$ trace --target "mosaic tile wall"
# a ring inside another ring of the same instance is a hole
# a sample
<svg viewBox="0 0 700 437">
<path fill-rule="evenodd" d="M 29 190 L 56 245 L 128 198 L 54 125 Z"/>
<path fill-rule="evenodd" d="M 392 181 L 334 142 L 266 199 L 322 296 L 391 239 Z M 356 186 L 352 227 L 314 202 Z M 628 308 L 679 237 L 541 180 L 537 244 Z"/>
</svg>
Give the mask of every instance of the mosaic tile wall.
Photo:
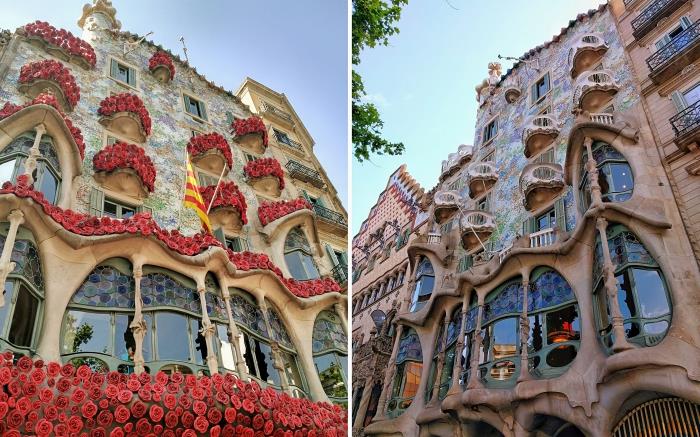
<svg viewBox="0 0 700 437">
<path fill-rule="evenodd" d="M 491 191 L 491 211 L 497 221 L 497 227 L 493 234 L 494 249 L 499 250 L 509 245 L 518 233 L 522 233 L 522 223 L 529 216 L 523 205 L 523 195 L 519 187 L 520 172 L 528 162 L 523 152 L 524 148 L 522 137 L 523 130 L 530 117 L 537 114 L 548 105 L 551 109 L 551 115 L 559 119 L 560 132 L 554 143 L 555 153 L 555 162 L 564 165 L 569 132 L 574 124 L 574 117 L 572 113 L 575 82 L 570 73 L 569 50 L 586 33 L 601 33 L 609 48 L 602 58 L 603 68 L 612 71 L 615 80 L 620 88 L 610 103 L 614 106 L 616 112 L 625 112 L 639 101 L 632 79 L 633 72 L 625 59 L 621 40 L 615 30 L 614 20 L 607 9 L 572 27 L 560 40 L 529 59 L 537 58 L 542 68 L 538 71 L 523 64 L 511 73 L 509 81 L 516 80 L 523 94 L 515 103 L 511 104 L 504 99 L 504 86 L 498 87 L 494 96 L 478 110 L 474 142 L 474 161 L 479 159 L 483 128 L 494 116 L 498 117 L 498 133 L 488 150 L 495 150 L 494 160 L 499 172 L 499 179 Z M 548 66 L 550 74 L 551 91 L 541 104 L 532 105 L 529 93 L 532 84 L 547 71 Z M 575 228 L 576 214 L 572 187 L 568 187 L 564 195 L 566 211 L 567 231 Z M 469 199 L 467 185 L 460 190 L 463 198 Z M 459 177 L 466 179 L 467 166 L 463 166 Z M 457 178 L 453 177 L 446 181 L 445 186 Z"/>
</svg>

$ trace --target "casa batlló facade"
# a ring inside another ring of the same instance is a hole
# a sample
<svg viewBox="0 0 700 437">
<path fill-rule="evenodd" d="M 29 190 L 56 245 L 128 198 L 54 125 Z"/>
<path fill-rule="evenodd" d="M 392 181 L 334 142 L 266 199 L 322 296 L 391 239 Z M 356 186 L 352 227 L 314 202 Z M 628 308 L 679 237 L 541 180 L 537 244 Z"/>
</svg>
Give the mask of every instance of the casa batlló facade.
<svg viewBox="0 0 700 437">
<path fill-rule="evenodd" d="M 695 24 L 700 17 L 695 1 L 614 0 L 571 21 L 553 40 L 528 52 L 504 75 L 498 62 L 489 65 L 489 77 L 476 88 L 479 105 L 474 146 L 463 145 L 443 163 L 439 184 L 425 196 L 414 227 L 426 220 L 426 238 L 408 241 L 408 286 L 394 321 L 393 344 L 373 420 L 365 420 L 358 430 L 366 435 L 443 436 L 679 436 L 700 435 L 700 326 L 697 319 L 700 291 L 697 249 L 698 127 L 696 87 L 698 82 Z"/>
<path fill-rule="evenodd" d="M 234 94 L 210 82 L 186 62 L 144 38 L 123 31 L 110 0 L 96 0 L 85 7 L 78 23 L 84 32 L 79 38 L 42 20 L 0 34 L 0 216 L 3 245 L 0 270 L 6 288 L 0 303 L 0 346 L 8 352 L 2 357 L 0 382 L 7 387 L 0 397 L 3 434 L 64 434 L 121 435 L 138 432 L 172 435 L 345 435 L 348 380 L 347 351 L 347 217 L 333 186 L 313 153 L 314 140 L 285 96 L 247 77 Z M 200 221 L 193 210 L 183 208 L 186 154 L 191 160 L 215 235 L 200 232 Z"/>
</svg>

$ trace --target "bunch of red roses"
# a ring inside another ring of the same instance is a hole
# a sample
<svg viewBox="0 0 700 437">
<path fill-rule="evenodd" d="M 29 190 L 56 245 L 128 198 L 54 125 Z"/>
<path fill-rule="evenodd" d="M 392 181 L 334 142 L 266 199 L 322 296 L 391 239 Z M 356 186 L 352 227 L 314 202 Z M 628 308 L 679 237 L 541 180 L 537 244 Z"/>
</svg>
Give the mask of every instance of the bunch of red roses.
<svg viewBox="0 0 700 437">
<path fill-rule="evenodd" d="M 94 50 L 90 44 L 83 40 L 74 36 L 72 33 L 64 29 L 58 29 L 54 27 L 47 22 L 37 20 L 33 23 L 28 24 L 23 27 L 27 35 L 39 37 L 48 44 L 64 50 L 69 54 L 75 56 L 85 59 L 90 66 L 94 67 L 96 63 L 96 56 Z"/>
<path fill-rule="evenodd" d="M 187 145 L 187 150 L 190 156 L 197 156 L 211 150 L 215 149 L 220 151 L 224 157 L 227 163 L 229 170 L 232 166 L 232 153 L 229 144 L 223 136 L 217 133 L 211 133 L 207 134 L 202 134 L 191 137 Z"/>
<path fill-rule="evenodd" d="M 240 213 L 242 223 L 247 225 L 247 218 L 246 214 L 247 210 L 247 206 L 245 198 L 235 183 L 231 181 L 228 182 L 221 182 L 217 190 L 215 185 L 200 187 L 200 192 L 206 206 L 211 205 L 210 209 L 212 210 L 218 207 L 232 207 Z M 215 189 L 216 191 L 216 198 L 213 198 Z"/>
<path fill-rule="evenodd" d="M 330 292 L 340 292 L 341 288 L 334 279 L 327 278 L 315 279 L 302 281 L 298 281 L 292 278 L 282 278 L 282 281 L 287 288 L 296 296 L 304 298 L 321 295 Z"/>
<path fill-rule="evenodd" d="M 345 437 L 347 433 L 347 411 L 339 406 L 293 398 L 269 388 L 262 389 L 256 382 L 247 383 L 232 374 L 216 374 L 210 377 L 159 372 L 154 375 L 146 373 L 127 375 L 113 371 L 106 373 L 94 372 L 86 365 L 60 364 L 22 356 L 15 363 L 13 353 L 8 351 L 0 355 L 0 433 L 5 436 L 36 435 L 110 437 L 163 435 L 167 437 L 209 435 L 213 436 L 280 437 Z"/>
<path fill-rule="evenodd" d="M 280 191 L 285 185 L 284 178 L 284 174 L 280 163 L 274 158 L 269 157 L 267 158 L 262 158 L 250 161 L 243 168 L 245 175 L 249 178 L 259 178 L 267 176 L 274 176 L 278 178 Z"/>
<path fill-rule="evenodd" d="M 258 208 L 258 216 L 262 225 L 264 226 L 282 217 L 302 209 L 307 209 L 311 210 L 312 208 L 311 204 L 304 198 L 298 198 L 293 200 L 272 202 L 262 201 Z"/>
<path fill-rule="evenodd" d="M 79 128 L 75 127 L 72 123 L 62 111 L 58 102 L 53 95 L 41 93 L 35 99 L 24 105 L 15 105 L 7 101 L 4 106 L 0 110 L 0 120 L 5 118 L 29 106 L 42 104 L 54 107 L 61 115 L 77 146 L 80 154 L 81 160 L 84 158 L 85 146 L 84 140 L 81 132 Z"/>
<path fill-rule="evenodd" d="M 44 60 L 23 65 L 20 71 L 19 82 L 22 84 L 29 84 L 37 80 L 48 80 L 54 82 L 62 91 L 72 109 L 77 103 L 80 97 L 80 90 L 70 70 L 57 61 L 51 60 Z"/>
<path fill-rule="evenodd" d="M 98 113 L 103 116 L 110 116 L 116 113 L 123 112 L 130 112 L 138 116 L 141 122 L 142 127 L 148 136 L 151 132 L 151 118 L 141 99 L 137 96 L 129 93 L 122 93 L 110 96 L 101 101 Z"/>
<path fill-rule="evenodd" d="M 172 60 L 170 56 L 166 52 L 162 51 L 157 51 L 149 60 L 149 69 L 152 73 L 158 66 L 163 66 L 167 68 L 170 72 L 170 80 L 174 79 L 175 73 L 175 68 Z"/>
<path fill-rule="evenodd" d="M 281 278 L 283 277 L 281 270 L 272 262 L 266 254 L 262 253 L 255 253 L 246 251 L 242 252 L 233 252 L 231 250 L 228 254 L 229 259 L 239 270 L 246 271 L 258 269 L 271 271 Z"/>
<path fill-rule="evenodd" d="M 101 171 L 110 172 L 117 169 L 130 168 L 135 171 L 149 192 L 153 192 L 156 175 L 156 169 L 150 158 L 141 147 L 135 145 L 122 142 L 117 142 L 106 147 L 94 155 L 93 160 L 93 164 L 95 171 Z"/>
<path fill-rule="evenodd" d="M 258 134 L 262 135 L 264 148 L 268 146 L 268 139 L 267 130 L 261 117 L 256 116 L 252 116 L 245 119 L 235 119 L 231 126 L 236 137 L 241 137 L 250 134 Z"/>
</svg>

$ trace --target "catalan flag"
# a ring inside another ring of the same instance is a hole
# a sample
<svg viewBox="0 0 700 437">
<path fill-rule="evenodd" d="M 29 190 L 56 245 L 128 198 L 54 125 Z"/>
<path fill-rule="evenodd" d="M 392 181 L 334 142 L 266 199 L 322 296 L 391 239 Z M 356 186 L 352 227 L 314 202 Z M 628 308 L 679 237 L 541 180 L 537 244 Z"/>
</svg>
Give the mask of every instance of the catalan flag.
<svg viewBox="0 0 700 437">
<path fill-rule="evenodd" d="M 198 185 L 188 154 L 186 162 L 186 183 L 184 199 L 184 206 L 193 209 L 199 217 L 202 223 L 202 227 L 209 233 L 211 233 L 211 227 L 207 213 L 207 209 L 205 205 L 198 187 Z"/>
</svg>

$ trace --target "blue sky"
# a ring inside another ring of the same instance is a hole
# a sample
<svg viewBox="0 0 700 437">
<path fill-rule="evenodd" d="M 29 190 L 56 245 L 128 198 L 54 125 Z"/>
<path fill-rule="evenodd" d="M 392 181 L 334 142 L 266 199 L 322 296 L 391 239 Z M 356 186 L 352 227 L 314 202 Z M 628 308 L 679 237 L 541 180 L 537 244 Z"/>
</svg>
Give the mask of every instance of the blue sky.
<svg viewBox="0 0 700 437">
<path fill-rule="evenodd" d="M 404 9 L 399 23 L 400 33 L 390 38 L 390 46 L 364 50 L 358 70 L 362 74 L 369 100 L 377 105 L 385 124 L 383 132 L 387 140 L 404 142 L 406 150 L 401 157 L 374 157 L 371 162 L 359 163 L 353 159 L 352 177 L 353 181 L 352 230 L 354 235 L 386 184 L 388 176 L 403 163 L 407 163 L 408 170 L 427 191 L 436 184 L 443 160 L 461 144 L 472 144 L 477 110 L 475 86 L 487 77 L 487 65 L 499 55 L 517 57 L 550 39 L 580 13 L 598 6 L 604 0 L 502 0 L 498 2 L 463 0 L 411 0 Z M 511 61 L 501 60 L 504 72 L 512 65 Z"/>
<path fill-rule="evenodd" d="M 203 1 L 141 0 L 113 0 L 122 29 L 142 35 L 154 30 L 149 39 L 182 56 L 180 36 L 185 36 L 190 63 L 208 78 L 234 92 L 245 77 L 249 76 L 277 91 L 285 93 L 316 142 L 315 152 L 337 190 L 344 205 L 348 207 L 347 158 L 348 76 L 347 3 L 342 0 L 313 0 L 275 1 L 271 0 L 239 1 L 209 0 Z M 76 26 L 86 0 L 57 1 L 43 0 L 24 0 L 3 4 L 0 28 L 13 30 L 22 25 L 40 19 L 80 36 L 82 31 Z"/>
</svg>

